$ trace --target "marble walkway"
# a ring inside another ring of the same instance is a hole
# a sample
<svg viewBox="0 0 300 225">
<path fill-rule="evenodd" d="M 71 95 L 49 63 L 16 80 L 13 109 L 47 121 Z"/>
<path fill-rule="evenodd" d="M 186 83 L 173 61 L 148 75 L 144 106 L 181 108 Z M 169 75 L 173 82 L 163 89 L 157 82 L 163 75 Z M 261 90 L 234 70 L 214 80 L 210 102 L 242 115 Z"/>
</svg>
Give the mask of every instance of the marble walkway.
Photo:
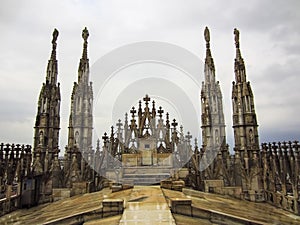
<svg viewBox="0 0 300 225">
<path fill-rule="evenodd" d="M 136 186 L 132 191 L 130 198 L 126 204 L 122 217 L 119 224 L 122 225 L 133 225 L 137 224 L 152 225 L 156 224 L 159 225 L 171 225 L 176 224 L 168 205 L 160 187 L 158 186 L 150 186 L 146 188 L 141 186 Z"/>
</svg>

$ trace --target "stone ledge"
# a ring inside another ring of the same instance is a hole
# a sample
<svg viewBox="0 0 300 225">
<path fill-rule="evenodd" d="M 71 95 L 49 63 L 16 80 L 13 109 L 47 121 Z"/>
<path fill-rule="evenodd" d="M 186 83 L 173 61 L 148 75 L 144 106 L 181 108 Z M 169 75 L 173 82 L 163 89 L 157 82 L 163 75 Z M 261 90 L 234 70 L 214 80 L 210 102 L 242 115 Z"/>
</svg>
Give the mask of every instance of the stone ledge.
<svg viewBox="0 0 300 225">
<path fill-rule="evenodd" d="M 171 210 L 172 213 L 176 213 L 184 215 L 191 216 L 192 214 L 191 206 L 192 202 L 191 199 L 185 198 L 170 198 Z"/>
</svg>

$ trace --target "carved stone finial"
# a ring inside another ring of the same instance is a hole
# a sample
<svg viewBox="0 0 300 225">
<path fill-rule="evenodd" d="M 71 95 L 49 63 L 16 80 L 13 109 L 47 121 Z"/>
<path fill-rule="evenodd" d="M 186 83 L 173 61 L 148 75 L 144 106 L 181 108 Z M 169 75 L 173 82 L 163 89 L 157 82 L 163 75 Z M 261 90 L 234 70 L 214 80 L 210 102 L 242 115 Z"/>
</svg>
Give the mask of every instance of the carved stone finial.
<svg viewBox="0 0 300 225">
<path fill-rule="evenodd" d="M 100 139 L 98 137 L 97 142 L 97 146 L 96 148 L 99 152 L 100 148 Z"/>
<path fill-rule="evenodd" d="M 162 113 L 164 113 L 164 111 L 160 105 L 159 107 L 159 111 L 158 109 L 159 117 L 162 118 Z"/>
<path fill-rule="evenodd" d="M 147 103 L 151 100 L 149 96 L 148 95 L 147 93 L 146 95 L 143 99 L 145 102 L 146 106 L 150 103 Z"/>
<path fill-rule="evenodd" d="M 210 33 L 208 27 L 205 27 L 204 34 L 205 40 L 206 42 L 210 42 Z"/>
<path fill-rule="evenodd" d="M 174 128 L 176 131 L 176 127 L 178 124 L 176 121 L 175 117 L 173 120 L 173 123 L 171 124 Z"/>
<path fill-rule="evenodd" d="M 86 27 L 85 27 L 83 31 L 82 32 L 82 37 L 84 40 L 86 42 L 89 36 L 89 33 Z"/>
<path fill-rule="evenodd" d="M 239 30 L 235 28 L 234 28 L 235 42 L 236 47 L 239 48 Z"/>
<path fill-rule="evenodd" d="M 118 123 L 116 123 L 116 126 L 118 127 L 118 131 L 119 129 L 120 131 L 123 124 L 121 122 L 121 118 L 120 120 L 119 118 Z"/>
<path fill-rule="evenodd" d="M 58 30 L 55 28 L 53 32 L 53 35 L 52 44 L 55 44 L 57 40 L 57 38 L 59 34 Z"/>
<path fill-rule="evenodd" d="M 59 34 L 58 30 L 55 28 L 52 35 L 53 36 L 52 41 L 52 48 L 51 59 L 54 60 L 55 60 L 56 56 L 56 50 L 57 42 L 56 44 L 57 38 Z"/>
<path fill-rule="evenodd" d="M 86 65 L 87 58 L 88 60 L 87 51 L 88 42 L 87 40 L 89 36 L 89 33 L 86 27 L 85 27 L 83 31 L 82 32 L 82 38 L 84 39 L 83 48 L 82 59 L 84 60 L 81 64 L 80 62 L 80 66 L 81 70 L 84 70 L 85 69 L 87 64 Z"/>
<path fill-rule="evenodd" d="M 132 117 L 134 118 L 135 117 L 135 113 L 136 113 L 135 107 L 132 107 L 131 111 L 130 109 L 130 113 L 132 113 Z"/>
<path fill-rule="evenodd" d="M 103 137 L 102 135 L 102 139 L 104 140 L 105 143 L 107 141 L 108 137 L 106 132 L 105 132 Z"/>
</svg>

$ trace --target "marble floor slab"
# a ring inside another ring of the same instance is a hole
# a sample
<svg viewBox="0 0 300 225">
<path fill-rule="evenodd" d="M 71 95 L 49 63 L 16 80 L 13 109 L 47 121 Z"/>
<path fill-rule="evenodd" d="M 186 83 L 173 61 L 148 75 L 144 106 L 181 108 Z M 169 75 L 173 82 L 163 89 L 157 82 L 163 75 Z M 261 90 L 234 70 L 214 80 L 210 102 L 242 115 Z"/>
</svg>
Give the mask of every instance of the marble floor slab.
<svg viewBox="0 0 300 225">
<path fill-rule="evenodd" d="M 174 219 L 170 210 L 160 187 L 158 186 L 147 186 L 149 187 L 136 186 L 132 191 L 129 201 L 127 202 L 121 219 L 119 225 L 134 225 L 138 224 L 153 225 L 155 224 L 160 225 L 171 225 L 176 224 Z"/>
</svg>

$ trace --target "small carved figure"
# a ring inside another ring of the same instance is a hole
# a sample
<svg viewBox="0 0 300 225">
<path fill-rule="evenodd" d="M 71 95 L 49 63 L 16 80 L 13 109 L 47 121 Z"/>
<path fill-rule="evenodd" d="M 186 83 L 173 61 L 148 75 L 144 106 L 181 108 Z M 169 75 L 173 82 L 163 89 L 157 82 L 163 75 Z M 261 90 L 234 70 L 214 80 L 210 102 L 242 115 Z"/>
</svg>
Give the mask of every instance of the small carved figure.
<svg viewBox="0 0 300 225">
<path fill-rule="evenodd" d="M 55 28 L 53 32 L 53 37 L 52 41 L 53 45 L 55 42 L 56 44 L 57 38 L 59 34 L 58 30 Z"/>
<path fill-rule="evenodd" d="M 85 28 L 82 32 L 82 38 L 85 40 L 83 41 L 87 41 L 88 37 L 89 37 L 89 33 L 86 27 Z"/>
<path fill-rule="evenodd" d="M 252 129 L 249 130 L 250 143 L 253 144 L 254 142 L 254 137 Z"/>
<path fill-rule="evenodd" d="M 75 144 L 78 144 L 79 142 L 79 133 L 80 132 L 76 131 L 75 136 Z"/>
<path fill-rule="evenodd" d="M 206 42 L 210 42 L 210 35 L 208 27 L 205 27 L 204 34 L 204 35 Z"/>
<path fill-rule="evenodd" d="M 43 141 L 44 137 L 42 130 L 39 134 L 39 144 L 42 145 L 43 145 Z"/>
<path fill-rule="evenodd" d="M 236 45 L 239 44 L 239 30 L 237 30 L 236 28 L 234 29 L 235 41 Z"/>
</svg>

